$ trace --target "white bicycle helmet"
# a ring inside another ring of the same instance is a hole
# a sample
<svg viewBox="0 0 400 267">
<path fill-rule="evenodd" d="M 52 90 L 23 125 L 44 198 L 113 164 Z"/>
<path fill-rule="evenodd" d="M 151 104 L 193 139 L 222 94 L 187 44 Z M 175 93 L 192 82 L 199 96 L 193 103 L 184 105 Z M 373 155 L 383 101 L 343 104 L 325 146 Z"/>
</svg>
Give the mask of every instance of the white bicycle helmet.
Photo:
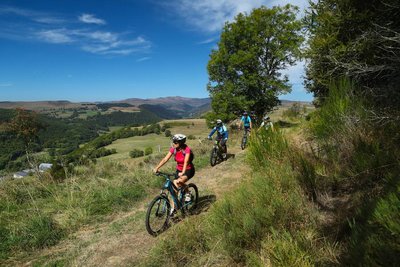
<svg viewBox="0 0 400 267">
<path fill-rule="evenodd" d="M 172 137 L 172 141 L 175 142 L 177 142 L 183 144 L 186 142 L 186 136 L 182 134 L 176 134 Z"/>
<path fill-rule="evenodd" d="M 217 126 L 222 126 L 222 120 L 221 119 L 217 119 L 216 122 Z"/>
</svg>

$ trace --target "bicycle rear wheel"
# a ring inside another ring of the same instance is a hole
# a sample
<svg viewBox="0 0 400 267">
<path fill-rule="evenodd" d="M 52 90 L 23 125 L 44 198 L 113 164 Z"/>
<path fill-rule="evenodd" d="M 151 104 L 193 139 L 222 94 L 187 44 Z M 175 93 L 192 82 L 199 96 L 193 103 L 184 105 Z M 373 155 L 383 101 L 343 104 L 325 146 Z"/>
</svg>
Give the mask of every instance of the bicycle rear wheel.
<svg viewBox="0 0 400 267">
<path fill-rule="evenodd" d="M 191 183 L 187 186 L 187 190 L 186 192 L 190 194 L 191 198 L 192 199 L 188 202 L 184 201 L 184 212 L 187 213 L 191 214 L 196 208 L 198 204 L 198 189 L 196 185 L 192 183 Z"/>
<path fill-rule="evenodd" d="M 170 214 L 170 209 L 171 209 L 169 201 L 165 196 L 160 195 L 154 198 L 150 204 L 147 211 L 146 216 L 146 229 L 150 235 L 156 236 L 164 230 L 168 225 Z"/>
<path fill-rule="evenodd" d="M 215 166 L 217 162 L 218 154 L 217 148 L 215 147 L 214 147 L 211 152 L 210 157 L 210 164 L 211 166 Z"/>
</svg>

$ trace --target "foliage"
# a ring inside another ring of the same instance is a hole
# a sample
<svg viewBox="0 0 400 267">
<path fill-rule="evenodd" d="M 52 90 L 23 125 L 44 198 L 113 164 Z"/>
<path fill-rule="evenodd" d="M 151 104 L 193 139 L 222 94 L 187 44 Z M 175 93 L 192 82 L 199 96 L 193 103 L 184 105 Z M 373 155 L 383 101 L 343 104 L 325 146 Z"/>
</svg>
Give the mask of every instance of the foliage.
<svg viewBox="0 0 400 267">
<path fill-rule="evenodd" d="M 296 102 L 297 103 L 293 103 L 288 109 L 283 111 L 282 115 L 284 116 L 282 117 L 287 117 L 293 119 L 299 118 L 305 115 L 307 111 L 307 110 L 306 106 L 301 106 L 300 103 Z"/>
<path fill-rule="evenodd" d="M 55 161 L 52 162 L 52 166 L 50 170 L 50 174 L 53 179 L 60 182 L 65 180 L 66 179 L 67 167 L 66 167 L 60 162 L 55 160 Z"/>
<path fill-rule="evenodd" d="M 107 111 L 109 108 L 114 107 L 134 107 L 131 104 L 127 103 L 99 103 L 101 104 L 96 104 L 96 105 L 100 110 Z"/>
<path fill-rule="evenodd" d="M 341 232 L 346 236 L 341 238 L 347 241 L 342 244 L 347 252 L 342 255 L 341 263 L 344 265 L 383 266 L 391 265 L 399 260 L 398 242 L 394 241 L 400 233 L 397 227 L 400 223 L 397 209 L 390 206 L 397 205 L 398 199 L 394 196 L 400 187 L 398 176 L 399 171 L 400 153 L 397 145 L 399 126 L 391 123 L 385 128 L 379 127 L 367 111 L 372 109 L 370 104 L 355 86 L 345 80 L 329 85 L 329 94 L 320 108 L 312 114 L 309 124 L 309 134 L 314 138 L 312 146 L 319 149 L 311 149 L 310 154 L 302 153 L 295 159 L 298 163 L 300 174 L 299 179 L 314 201 L 321 203 L 321 192 L 332 191 L 331 195 L 347 197 L 346 204 L 334 206 L 334 212 L 339 225 L 333 225 L 333 231 Z"/>
<path fill-rule="evenodd" d="M 187 138 L 189 140 L 194 140 L 197 138 L 193 135 L 188 135 Z"/>
<path fill-rule="evenodd" d="M 17 135 L 17 137 L 22 138 L 27 146 L 36 139 L 39 131 L 43 127 L 39 122 L 37 114 L 34 112 L 30 112 L 20 108 L 16 108 L 16 113 L 14 117 L 9 124 L 9 130 Z"/>
<path fill-rule="evenodd" d="M 259 121 L 264 114 L 278 104 L 278 94 L 291 91 L 287 75 L 282 76 L 282 71 L 294 64 L 300 53 L 300 48 L 303 38 L 300 34 L 301 24 L 296 18 L 297 8 L 290 5 L 282 7 L 274 7 L 270 9 L 263 7 L 254 10 L 248 15 L 239 13 L 234 22 L 225 24 L 217 50 L 212 50 L 208 64 L 209 81 L 208 87 L 212 100 L 213 113 L 206 116 L 208 121 L 219 118 L 226 122 L 234 119 L 244 110 L 254 110 Z"/>
<path fill-rule="evenodd" d="M 171 110 L 166 108 L 161 105 L 156 105 L 144 104 L 139 106 L 140 109 L 149 111 L 155 114 L 159 117 L 163 119 L 177 119 L 182 118 L 182 113 L 175 110 Z"/>
<path fill-rule="evenodd" d="M 135 149 L 131 151 L 130 150 L 129 154 L 131 158 L 135 158 L 144 156 L 144 152 L 143 150 Z"/>
<path fill-rule="evenodd" d="M 151 124 L 140 129 L 136 128 L 132 129 L 129 127 L 125 127 L 107 134 L 104 134 L 94 139 L 83 146 L 73 151 L 67 155 L 67 162 L 79 162 L 83 163 L 91 159 L 102 157 L 112 154 L 116 153 L 116 149 L 106 149 L 103 147 L 110 144 L 114 141 L 118 139 L 131 137 L 136 136 L 141 136 L 153 133 L 160 134 L 160 128 L 159 124 Z"/>
<path fill-rule="evenodd" d="M 149 155 L 153 153 L 153 151 L 152 147 L 146 147 L 144 151 L 144 155 Z"/>
<path fill-rule="evenodd" d="M 366 1 L 328 0 L 323 0 L 311 4 L 311 9 L 308 18 L 310 36 L 307 56 L 310 60 L 307 69 L 307 88 L 322 102 L 328 94 L 329 86 L 332 80 L 336 80 L 342 77 L 348 77 L 358 85 L 357 90 L 367 97 L 371 103 L 392 113 L 397 110 L 400 100 L 400 94 L 398 88 L 400 73 L 400 56 L 399 52 L 400 44 L 400 23 L 398 17 L 400 10 L 400 3 L 396 0 L 370 0 Z"/>
<path fill-rule="evenodd" d="M 171 137 L 172 135 L 170 130 L 165 130 L 165 136 L 167 137 Z"/>
</svg>

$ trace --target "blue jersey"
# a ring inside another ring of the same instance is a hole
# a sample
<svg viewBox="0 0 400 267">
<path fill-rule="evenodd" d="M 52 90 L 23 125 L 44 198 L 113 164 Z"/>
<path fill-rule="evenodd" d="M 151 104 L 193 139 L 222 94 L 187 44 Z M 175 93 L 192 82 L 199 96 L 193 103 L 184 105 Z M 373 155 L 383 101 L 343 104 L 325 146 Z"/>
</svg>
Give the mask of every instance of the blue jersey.
<svg viewBox="0 0 400 267">
<path fill-rule="evenodd" d="M 250 127 L 251 120 L 250 116 L 242 116 L 241 121 L 243 121 L 245 127 Z"/>
<path fill-rule="evenodd" d="M 225 125 L 221 125 L 223 126 L 217 126 L 213 128 L 209 135 L 210 138 L 216 131 L 218 134 L 219 137 L 220 135 L 223 139 L 227 139 L 228 137 L 228 133 L 227 129 Z"/>
</svg>

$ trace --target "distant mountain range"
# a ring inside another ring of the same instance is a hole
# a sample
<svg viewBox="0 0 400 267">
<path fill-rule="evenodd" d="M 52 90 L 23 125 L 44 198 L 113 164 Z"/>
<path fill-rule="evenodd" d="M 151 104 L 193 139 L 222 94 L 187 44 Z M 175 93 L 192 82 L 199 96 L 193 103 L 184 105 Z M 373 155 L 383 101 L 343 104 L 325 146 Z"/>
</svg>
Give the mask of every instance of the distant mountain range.
<svg viewBox="0 0 400 267">
<path fill-rule="evenodd" d="M 158 116 L 163 119 L 173 119 L 187 117 L 197 117 L 211 109 L 211 98 L 189 98 L 177 96 L 172 97 L 165 97 L 148 99 L 132 98 L 118 101 L 100 102 L 72 102 L 64 100 L 54 101 L 16 101 L 18 102 L 4 101 L 0 101 L 0 108 L 11 109 L 19 108 L 18 107 L 39 112 L 44 111 L 62 109 L 76 109 L 83 108 L 98 109 L 102 110 L 107 109 L 125 111 L 129 112 L 142 110 L 146 110 L 156 114 Z M 282 105 L 287 106 L 300 101 L 294 101 L 282 100 Z M 311 104 L 308 102 L 299 102 L 302 104 Z"/>
<path fill-rule="evenodd" d="M 39 112 L 61 109 L 78 109 L 82 108 L 99 109 L 103 111 L 108 109 L 113 110 L 117 110 L 130 112 L 133 111 L 146 110 L 156 114 L 158 116 L 163 119 L 172 119 L 197 116 L 211 109 L 210 105 L 211 101 L 210 98 L 188 98 L 176 96 L 177 97 L 167 97 L 148 99 L 131 98 L 119 101 L 101 102 L 72 102 L 64 100 L 54 101 L 18 101 L 14 102 L 10 101 L 0 101 L 0 108 L 9 109 L 22 108 Z"/>
</svg>

